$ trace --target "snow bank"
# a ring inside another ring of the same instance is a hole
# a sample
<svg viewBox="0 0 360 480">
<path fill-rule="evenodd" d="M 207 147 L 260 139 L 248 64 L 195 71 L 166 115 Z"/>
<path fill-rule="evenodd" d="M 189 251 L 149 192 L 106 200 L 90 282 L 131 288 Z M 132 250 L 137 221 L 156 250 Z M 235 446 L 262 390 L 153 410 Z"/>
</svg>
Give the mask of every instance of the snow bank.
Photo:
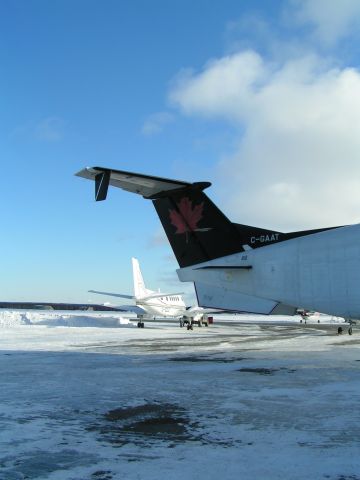
<svg viewBox="0 0 360 480">
<path fill-rule="evenodd" d="M 5 327 L 7 328 L 22 325 L 39 325 L 56 327 L 57 326 L 80 327 L 103 327 L 113 328 L 123 326 L 123 325 L 132 326 L 133 324 L 130 319 L 121 317 L 121 316 L 112 314 L 96 313 L 92 312 L 91 315 L 84 315 L 84 312 L 75 313 L 73 312 L 69 313 L 48 311 L 30 311 L 4 310 L 0 312 L 0 327 Z"/>
<path fill-rule="evenodd" d="M 0 311 L 0 327 L 10 327 L 20 325 L 24 325 L 29 324 L 31 323 L 26 313 L 17 311 Z"/>
</svg>

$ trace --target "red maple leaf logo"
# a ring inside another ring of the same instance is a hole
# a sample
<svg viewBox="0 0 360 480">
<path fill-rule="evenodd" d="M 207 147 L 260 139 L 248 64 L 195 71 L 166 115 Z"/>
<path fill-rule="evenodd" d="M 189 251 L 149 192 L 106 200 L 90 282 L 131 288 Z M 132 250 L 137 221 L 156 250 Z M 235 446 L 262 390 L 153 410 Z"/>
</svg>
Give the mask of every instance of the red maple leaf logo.
<svg viewBox="0 0 360 480">
<path fill-rule="evenodd" d="M 177 205 L 178 210 L 169 210 L 171 223 L 176 227 L 176 234 L 181 234 L 198 230 L 197 227 L 198 223 L 203 217 L 203 207 L 204 203 L 202 203 L 193 207 L 192 203 L 188 197 L 183 197 Z"/>
</svg>

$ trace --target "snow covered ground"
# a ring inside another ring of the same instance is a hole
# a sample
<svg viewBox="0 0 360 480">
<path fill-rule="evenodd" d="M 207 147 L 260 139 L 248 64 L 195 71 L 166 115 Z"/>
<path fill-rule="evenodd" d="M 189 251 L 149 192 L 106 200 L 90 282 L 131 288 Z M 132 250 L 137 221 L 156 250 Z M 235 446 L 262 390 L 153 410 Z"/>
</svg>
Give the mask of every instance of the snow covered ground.
<svg viewBox="0 0 360 480">
<path fill-rule="evenodd" d="M 337 324 L 312 324 L 262 325 L 230 323 L 189 331 L 179 328 L 176 323 L 150 323 L 140 330 L 130 321 L 112 313 L 2 312 L 0 318 L 0 480 L 27 479 L 73 480 L 158 479 L 301 479 L 360 480 L 360 328 L 351 335 L 336 335 Z"/>
</svg>

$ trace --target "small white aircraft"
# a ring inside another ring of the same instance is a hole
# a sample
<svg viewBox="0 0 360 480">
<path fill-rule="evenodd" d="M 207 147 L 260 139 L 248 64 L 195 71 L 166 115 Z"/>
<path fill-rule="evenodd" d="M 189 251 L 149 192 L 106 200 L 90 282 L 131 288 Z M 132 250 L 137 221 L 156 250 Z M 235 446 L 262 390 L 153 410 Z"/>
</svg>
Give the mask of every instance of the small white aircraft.
<svg viewBox="0 0 360 480">
<path fill-rule="evenodd" d="M 138 328 L 144 328 L 144 319 L 147 317 L 155 317 L 176 318 L 180 319 L 180 325 L 184 327 L 184 324 L 191 325 L 191 323 L 196 322 L 200 325 L 203 324 L 207 326 L 208 322 L 206 312 L 203 308 L 196 306 L 187 308 L 184 301 L 181 293 L 165 293 L 153 291 L 146 288 L 140 268 L 139 262 L 136 258 L 132 258 L 133 281 L 134 289 L 134 295 L 129 295 L 118 293 L 107 292 L 94 290 L 88 290 L 92 293 L 134 300 L 135 304 L 137 308 L 128 307 L 128 311 L 134 311 L 138 317 Z M 126 306 L 121 306 L 122 310 Z"/>
<path fill-rule="evenodd" d="M 180 280 L 194 282 L 199 306 L 259 314 L 289 314 L 295 311 L 296 307 L 342 317 L 350 321 L 360 318 L 360 224 L 286 233 L 231 222 L 202 191 L 210 186 L 210 182 L 198 182 L 192 183 L 100 167 L 84 168 L 75 175 L 95 181 L 95 197 L 97 201 L 106 199 L 109 185 L 139 194 L 152 201 L 161 221 L 180 267 L 177 272 Z M 350 325 L 349 333 L 353 333 Z"/>
</svg>

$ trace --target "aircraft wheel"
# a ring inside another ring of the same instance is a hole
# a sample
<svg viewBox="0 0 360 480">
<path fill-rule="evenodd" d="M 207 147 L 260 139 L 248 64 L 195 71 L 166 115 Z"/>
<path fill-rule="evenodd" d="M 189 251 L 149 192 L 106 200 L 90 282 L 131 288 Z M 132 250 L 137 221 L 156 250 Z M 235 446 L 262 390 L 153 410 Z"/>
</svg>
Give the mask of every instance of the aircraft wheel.
<svg viewBox="0 0 360 480">
<path fill-rule="evenodd" d="M 353 331 L 352 333 L 352 327 L 350 326 L 348 330 L 348 334 L 351 335 L 352 335 Z"/>
<path fill-rule="evenodd" d="M 343 332 L 343 328 L 340 326 L 339 326 L 337 331 L 338 335 L 342 334 Z"/>
<path fill-rule="evenodd" d="M 205 322 L 204 325 L 206 327 L 208 327 L 208 322 Z"/>
<path fill-rule="evenodd" d="M 144 322 L 141 322 L 141 328 L 144 328 Z"/>
<path fill-rule="evenodd" d="M 137 323 L 137 327 L 140 328 L 141 328 L 141 322 L 140 321 Z"/>
</svg>

